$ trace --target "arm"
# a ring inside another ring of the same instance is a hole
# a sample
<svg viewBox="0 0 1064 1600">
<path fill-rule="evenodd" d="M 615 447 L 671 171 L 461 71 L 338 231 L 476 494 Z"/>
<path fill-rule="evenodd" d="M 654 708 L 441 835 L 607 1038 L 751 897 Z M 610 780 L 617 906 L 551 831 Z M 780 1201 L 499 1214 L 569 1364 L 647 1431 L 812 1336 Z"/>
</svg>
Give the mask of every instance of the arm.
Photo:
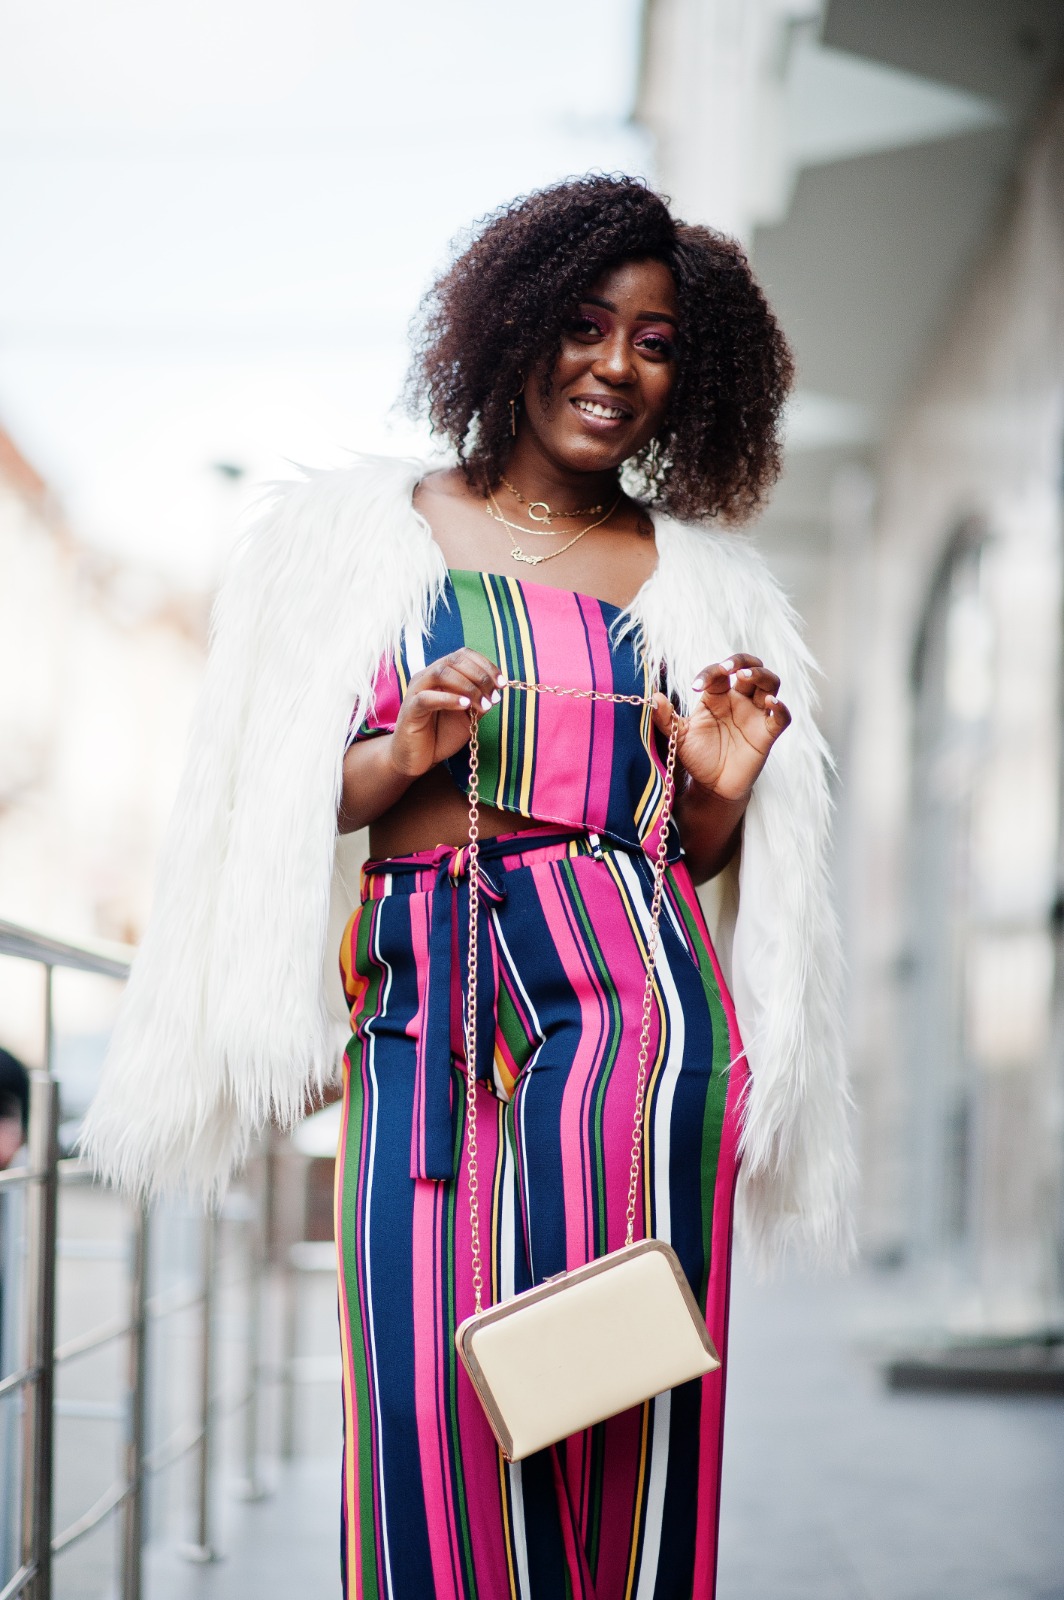
<svg viewBox="0 0 1064 1600">
<path fill-rule="evenodd" d="M 780 679 L 755 656 L 739 654 L 704 669 L 692 686 L 699 696 L 680 731 L 676 755 L 683 770 L 682 785 L 678 782 L 675 816 L 694 883 L 706 882 L 725 867 L 739 844 L 742 821 L 754 784 L 775 741 L 791 721 L 789 710 L 777 697 Z M 655 724 L 665 734 L 675 713 L 663 695 L 655 701 Z"/>
<path fill-rule="evenodd" d="M 469 708 L 475 696 L 483 711 L 499 700 L 499 667 L 474 650 L 463 648 L 437 660 L 411 678 L 393 732 L 354 742 L 345 755 L 343 766 L 343 788 L 337 823 L 340 833 L 352 832 L 377 820 L 397 802 L 417 778 L 458 751 L 469 740 Z"/>
</svg>

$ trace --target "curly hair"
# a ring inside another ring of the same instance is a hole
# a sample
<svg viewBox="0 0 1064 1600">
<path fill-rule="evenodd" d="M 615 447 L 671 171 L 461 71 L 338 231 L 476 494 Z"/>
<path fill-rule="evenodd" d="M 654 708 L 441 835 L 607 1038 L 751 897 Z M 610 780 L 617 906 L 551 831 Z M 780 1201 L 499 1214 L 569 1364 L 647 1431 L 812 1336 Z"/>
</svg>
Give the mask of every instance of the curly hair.
<svg viewBox="0 0 1064 1600">
<path fill-rule="evenodd" d="M 749 520 L 781 469 L 780 418 L 795 370 L 789 348 L 739 243 L 717 232 L 674 219 L 665 200 L 636 177 L 592 175 L 562 182 L 520 198 L 475 225 L 463 250 L 426 294 L 413 327 L 413 358 L 404 394 L 413 414 L 427 414 L 434 431 L 454 447 L 468 482 L 482 491 L 496 486 L 512 446 L 510 400 L 542 363 L 546 393 L 565 327 L 583 294 L 608 269 L 625 261 L 654 259 L 668 265 L 675 282 L 681 317 L 676 379 L 659 433 L 625 468 L 639 496 L 683 520 L 719 517 L 733 524 Z"/>
</svg>

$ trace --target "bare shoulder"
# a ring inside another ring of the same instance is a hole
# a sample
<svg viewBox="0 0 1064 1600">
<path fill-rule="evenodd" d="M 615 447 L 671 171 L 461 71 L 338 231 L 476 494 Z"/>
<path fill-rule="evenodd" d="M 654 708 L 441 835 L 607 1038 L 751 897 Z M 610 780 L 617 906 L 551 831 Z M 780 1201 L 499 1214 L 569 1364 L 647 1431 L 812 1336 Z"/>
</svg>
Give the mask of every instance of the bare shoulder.
<svg viewBox="0 0 1064 1600">
<path fill-rule="evenodd" d="M 420 502 L 431 501 L 463 502 L 470 499 L 469 485 L 460 469 L 456 467 L 450 467 L 435 470 L 427 474 L 420 480 L 415 493 L 415 500 Z"/>
</svg>

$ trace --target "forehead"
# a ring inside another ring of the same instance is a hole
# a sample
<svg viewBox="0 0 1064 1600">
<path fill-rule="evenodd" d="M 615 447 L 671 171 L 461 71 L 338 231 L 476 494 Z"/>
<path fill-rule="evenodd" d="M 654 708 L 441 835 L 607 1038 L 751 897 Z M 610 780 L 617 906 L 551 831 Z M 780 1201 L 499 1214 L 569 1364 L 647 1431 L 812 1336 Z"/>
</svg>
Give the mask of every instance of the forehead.
<svg viewBox="0 0 1064 1600">
<path fill-rule="evenodd" d="M 588 292 L 598 298 L 612 301 L 621 311 L 631 314 L 642 312 L 663 312 L 676 316 L 678 309 L 678 297 L 672 273 L 665 263 L 651 259 L 623 261 L 608 268 L 591 284 Z"/>
</svg>

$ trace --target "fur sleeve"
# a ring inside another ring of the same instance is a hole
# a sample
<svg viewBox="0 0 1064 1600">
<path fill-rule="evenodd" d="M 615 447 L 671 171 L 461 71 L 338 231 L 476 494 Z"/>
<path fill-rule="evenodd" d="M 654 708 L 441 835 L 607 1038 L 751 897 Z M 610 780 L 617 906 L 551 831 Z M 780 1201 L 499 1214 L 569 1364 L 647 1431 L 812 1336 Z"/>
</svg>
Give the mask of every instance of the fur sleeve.
<svg viewBox="0 0 1064 1600">
<path fill-rule="evenodd" d="M 671 688 L 685 708 L 693 679 L 702 666 L 735 652 L 755 653 L 781 675 L 781 697 L 792 711 L 792 725 L 776 743 L 753 792 L 744 823 L 737 910 L 731 935 L 731 987 L 750 1069 L 750 1086 L 744 1111 L 738 1203 L 739 1226 L 757 1262 L 768 1264 L 792 1241 L 818 1259 L 846 1260 L 853 1250 L 851 1105 L 841 1046 L 841 953 L 830 879 L 830 756 L 815 721 L 814 666 L 791 607 L 754 548 L 743 538 L 665 521 L 658 529 L 659 571 L 646 586 L 634 613 L 654 654 L 667 662 Z"/>
<path fill-rule="evenodd" d="M 416 463 L 360 458 L 352 469 L 321 474 L 271 491 L 232 564 L 215 603 L 209 656 L 183 777 L 159 865 L 154 903 L 80 1146 L 99 1172 L 126 1190 L 143 1193 L 181 1186 L 209 1199 L 221 1192 L 251 1133 L 272 1117 L 286 1125 L 302 1114 L 306 1096 L 333 1068 L 333 1043 L 321 982 L 345 732 L 354 706 L 366 707 L 380 656 L 397 647 L 404 625 L 422 620 L 443 580 L 442 558 L 409 500 L 421 470 Z"/>
</svg>

